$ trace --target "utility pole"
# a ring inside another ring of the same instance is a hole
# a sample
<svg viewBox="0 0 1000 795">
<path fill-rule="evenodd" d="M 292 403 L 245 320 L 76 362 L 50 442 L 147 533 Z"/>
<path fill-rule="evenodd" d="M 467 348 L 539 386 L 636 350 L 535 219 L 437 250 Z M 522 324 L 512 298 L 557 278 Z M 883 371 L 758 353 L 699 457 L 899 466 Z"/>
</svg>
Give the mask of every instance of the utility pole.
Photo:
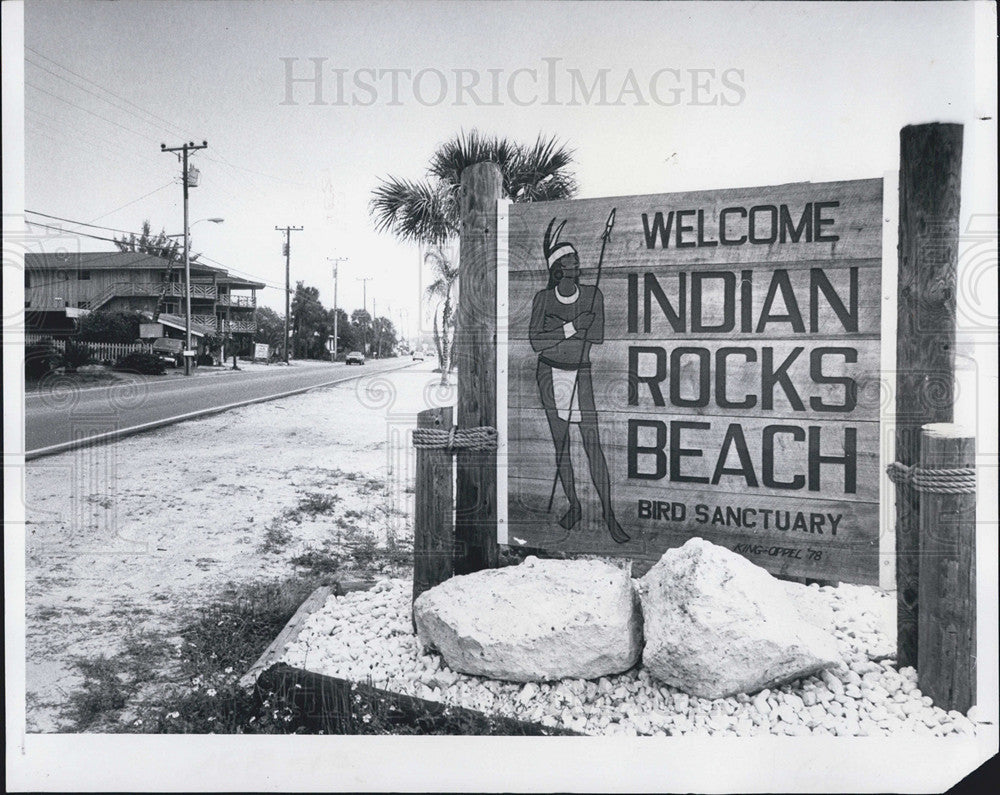
<svg viewBox="0 0 1000 795">
<path fill-rule="evenodd" d="M 335 363 L 337 359 L 338 343 L 338 320 L 337 297 L 339 263 L 348 261 L 347 257 L 341 257 L 331 258 L 326 258 L 333 263 L 334 296 L 333 303 L 334 325 L 334 346 L 332 354 L 332 359 Z"/>
<path fill-rule="evenodd" d="M 201 145 L 197 145 L 190 141 L 178 147 L 168 147 L 161 142 L 161 151 L 174 153 L 181 152 L 183 196 L 184 258 L 186 307 L 185 314 L 185 348 L 184 353 L 185 375 L 190 377 L 192 368 L 191 307 L 191 284 L 189 247 L 189 190 L 193 178 L 189 173 L 189 152 L 207 148 L 207 141 L 203 141 Z"/>
<path fill-rule="evenodd" d="M 400 327 L 399 326 L 400 340 L 409 348 L 410 344 L 408 332 L 408 310 L 402 307 L 399 311 L 399 315 Z"/>
<path fill-rule="evenodd" d="M 285 329 L 283 349 L 283 357 L 286 366 L 289 362 L 288 346 L 289 332 L 290 308 L 290 234 L 294 231 L 303 231 L 303 226 L 290 226 L 282 227 L 276 226 L 274 230 L 283 232 L 285 237 L 284 249 L 286 264 L 285 319 Z"/>
<path fill-rule="evenodd" d="M 355 280 L 363 282 L 363 310 L 367 313 L 367 281 L 372 280 L 373 277 L 359 277 Z M 367 348 L 367 327 L 365 330 L 365 334 L 363 343 L 365 348 Z M 369 350 L 365 350 L 364 353 L 368 354 Z"/>
</svg>

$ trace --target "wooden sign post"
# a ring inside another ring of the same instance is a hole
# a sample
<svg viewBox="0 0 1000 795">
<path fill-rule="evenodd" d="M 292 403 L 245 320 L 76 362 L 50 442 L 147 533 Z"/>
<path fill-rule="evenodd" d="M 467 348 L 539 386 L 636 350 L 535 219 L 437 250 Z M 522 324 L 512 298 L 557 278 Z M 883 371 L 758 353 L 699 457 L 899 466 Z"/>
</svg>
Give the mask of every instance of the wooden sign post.
<svg viewBox="0 0 1000 795">
<path fill-rule="evenodd" d="M 415 478 L 414 551 L 413 600 L 425 591 L 447 580 L 454 574 L 453 491 L 453 470 L 452 453 L 447 449 L 417 449 Z M 450 430 L 453 422 L 453 411 L 451 406 L 424 410 L 418 413 L 418 429 Z"/>
<path fill-rule="evenodd" d="M 630 557 L 647 566 L 694 535 L 727 547 L 779 575 L 872 584 L 878 583 L 879 400 L 881 327 L 882 179 L 873 179 L 602 199 L 515 204 L 509 207 L 507 362 L 507 538 L 512 545 Z"/>
<path fill-rule="evenodd" d="M 955 314 L 962 144 L 962 125 L 953 124 L 930 124 L 904 127 L 900 134 L 899 235 L 896 380 L 895 461 L 907 466 L 919 464 L 921 426 L 954 421 Z M 898 662 L 902 666 L 918 665 L 918 622 L 920 497 L 917 491 L 902 484 L 896 488 L 896 554 Z"/>
<path fill-rule="evenodd" d="M 456 321 L 455 356 L 458 372 L 457 424 L 461 428 L 496 427 L 497 405 L 496 367 L 497 203 L 501 196 L 502 180 L 499 168 L 494 163 L 478 163 L 463 170 L 460 189 L 461 217 L 459 304 Z M 497 468 L 495 452 L 462 450 L 456 456 L 457 475 L 455 556 L 455 574 L 464 574 L 496 566 L 498 559 L 497 528 Z"/>
<path fill-rule="evenodd" d="M 941 708 L 965 713 L 976 701 L 976 494 L 972 488 L 951 487 L 947 490 L 922 492 L 919 525 L 919 549 L 920 553 L 918 679 L 920 689 Z M 921 435 L 920 468 L 925 473 L 966 471 L 973 472 L 975 465 L 975 440 L 971 433 L 957 425 L 943 423 L 924 425 Z"/>
</svg>

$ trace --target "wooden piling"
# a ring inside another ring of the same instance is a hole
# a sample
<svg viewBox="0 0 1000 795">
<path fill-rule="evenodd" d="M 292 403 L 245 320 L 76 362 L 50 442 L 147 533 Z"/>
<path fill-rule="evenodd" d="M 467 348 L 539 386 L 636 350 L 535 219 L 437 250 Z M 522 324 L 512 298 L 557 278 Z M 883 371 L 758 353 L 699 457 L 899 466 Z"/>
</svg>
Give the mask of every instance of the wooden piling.
<svg viewBox="0 0 1000 795">
<path fill-rule="evenodd" d="M 497 202 L 502 196 L 502 177 L 496 164 L 484 162 L 467 167 L 462 173 L 460 190 L 461 218 L 459 304 L 456 320 L 455 356 L 458 369 L 457 421 L 460 428 L 497 427 L 496 344 L 497 240 Z M 455 573 L 463 574 L 498 566 L 497 525 L 497 467 L 495 451 L 460 451 L 457 456 L 456 530 Z"/>
<path fill-rule="evenodd" d="M 918 684 L 922 692 L 932 698 L 936 706 L 965 713 L 976 701 L 976 583 L 975 564 L 976 492 L 940 493 L 923 491 L 921 495 L 920 516 L 920 538 Z M 920 466 L 922 470 L 975 468 L 975 439 L 970 432 L 957 425 L 941 423 L 926 425 L 922 428 Z"/>
<path fill-rule="evenodd" d="M 415 495 L 413 601 L 425 591 L 454 575 L 453 472 L 452 452 L 442 449 L 416 448 Z M 453 411 L 450 406 L 425 410 L 418 413 L 417 427 L 447 430 L 453 425 Z"/>
<path fill-rule="evenodd" d="M 900 149 L 895 460 L 910 467 L 920 460 L 920 428 L 926 424 L 953 421 L 956 276 L 963 125 L 936 123 L 903 127 L 900 134 Z M 918 623 L 920 495 L 906 484 L 896 487 L 896 554 L 898 661 L 901 666 L 917 666 L 918 653 Z"/>
</svg>

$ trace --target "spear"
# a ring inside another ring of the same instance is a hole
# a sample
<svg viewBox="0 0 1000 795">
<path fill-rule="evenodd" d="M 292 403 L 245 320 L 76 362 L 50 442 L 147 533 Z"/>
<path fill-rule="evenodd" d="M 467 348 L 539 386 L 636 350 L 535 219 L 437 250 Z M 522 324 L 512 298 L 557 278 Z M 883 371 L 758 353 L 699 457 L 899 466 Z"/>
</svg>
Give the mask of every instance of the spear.
<svg viewBox="0 0 1000 795">
<path fill-rule="evenodd" d="M 577 377 L 574 382 L 569 402 L 569 414 L 563 439 L 557 454 L 557 465 L 550 493 L 547 512 L 551 513 L 560 469 L 569 439 L 573 405 L 579 379 L 579 371 L 587 351 L 586 338 L 584 338 L 584 344 L 581 348 L 580 360 L 577 369 Z M 607 243 L 614 225 L 616 208 L 613 208 L 608 217 L 604 231 L 601 236 L 602 242 L 598 265 L 594 291 L 591 298 L 589 310 L 592 313 L 601 278 L 603 261 Z"/>
</svg>

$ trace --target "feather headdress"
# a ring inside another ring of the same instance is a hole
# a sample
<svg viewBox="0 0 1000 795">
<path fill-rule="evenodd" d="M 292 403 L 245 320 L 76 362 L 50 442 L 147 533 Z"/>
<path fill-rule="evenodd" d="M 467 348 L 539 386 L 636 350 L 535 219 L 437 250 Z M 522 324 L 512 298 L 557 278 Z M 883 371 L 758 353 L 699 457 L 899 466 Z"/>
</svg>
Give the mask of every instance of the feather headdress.
<svg viewBox="0 0 1000 795">
<path fill-rule="evenodd" d="M 559 242 L 560 235 L 566 223 L 565 219 L 558 225 L 553 234 L 553 227 L 556 220 L 554 217 L 550 222 L 543 238 L 543 255 L 546 261 L 547 267 L 551 270 L 555 263 L 560 259 L 570 254 L 577 254 L 575 247 L 570 242 Z"/>
</svg>

